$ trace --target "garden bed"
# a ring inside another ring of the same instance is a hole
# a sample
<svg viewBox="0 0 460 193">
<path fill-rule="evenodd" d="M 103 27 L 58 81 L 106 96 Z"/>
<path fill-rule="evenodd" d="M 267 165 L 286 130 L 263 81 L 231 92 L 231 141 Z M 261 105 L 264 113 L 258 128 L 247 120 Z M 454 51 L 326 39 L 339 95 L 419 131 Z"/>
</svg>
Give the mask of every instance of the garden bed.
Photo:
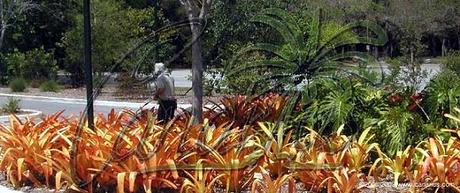
<svg viewBox="0 0 460 193">
<path fill-rule="evenodd" d="M 0 170 L 9 176 L 8 182 L 19 188 L 27 186 L 62 189 L 76 183 L 72 177 L 76 175 L 86 181 L 93 180 L 92 186 L 83 186 L 85 190 L 116 192 L 143 192 L 149 190 L 163 192 L 177 192 L 189 188 L 193 190 L 201 187 L 215 193 L 226 188 L 240 192 L 250 191 L 254 187 L 263 193 L 273 189 L 288 193 L 296 187 L 298 192 L 313 191 L 352 192 L 356 191 L 369 192 L 399 192 L 407 190 L 412 184 L 421 185 L 427 184 L 436 185 L 448 183 L 457 188 L 460 184 L 458 172 L 460 159 L 455 152 L 460 152 L 460 141 L 456 138 L 450 138 L 448 142 L 444 142 L 438 137 L 427 138 L 417 144 L 416 148 L 408 146 L 405 151 L 399 151 L 394 155 L 387 155 L 379 149 L 380 145 L 370 128 L 361 130 L 355 135 L 342 134 L 343 126 L 329 135 L 322 135 L 309 128 L 301 137 L 296 137 L 295 130 L 283 124 L 274 124 L 286 103 L 286 98 L 274 93 L 260 98 L 248 98 L 244 96 L 227 97 L 221 100 L 222 107 L 204 112 L 207 122 L 193 125 L 191 119 L 186 113 L 169 124 L 154 122 L 147 110 L 133 120 L 134 112 L 130 111 L 117 112 L 113 111 L 107 115 L 100 115 L 96 118 L 94 131 L 84 126 L 80 132 L 78 118 L 63 118 L 59 113 L 44 117 L 39 121 L 30 121 L 20 122 L 14 117 L 10 126 L 0 126 L 0 150 L 3 155 Z M 146 145 L 135 154 L 128 155 L 135 148 L 137 144 Z M 77 143 L 78 152 L 70 154 L 72 144 Z M 395 176 L 399 172 L 398 185 L 393 189 Z M 151 152 L 155 152 L 152 157 L 143 157 Z M 77 162 L 71 162 L 76 153 Z M 71 167 L 76 167 L 76 173 L 72 173 Z M 371 181 L 375 175 L 376 183 Z M 431 192 L 432 188 L 425 191 Z"/>
</svg>

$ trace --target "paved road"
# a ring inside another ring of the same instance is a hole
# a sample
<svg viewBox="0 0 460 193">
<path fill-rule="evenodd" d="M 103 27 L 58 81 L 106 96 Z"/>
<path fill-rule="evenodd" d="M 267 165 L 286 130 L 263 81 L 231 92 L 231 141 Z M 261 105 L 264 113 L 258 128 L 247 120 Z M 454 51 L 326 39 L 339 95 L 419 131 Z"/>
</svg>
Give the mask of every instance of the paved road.
<svg viewBox="0 0 460 193">
<path fill-rule="evenodd" d="M 74 99 L 62 98 L 50 97 L 36 96 L 16 95 L 4 94 L 0 93 L 0 105 L 6 103 L 10 97 L 17 98 L 21 100 L 21 108 L 26 109 L 32 109 L 41 111 L 45 114 L 49 114 L 57 112 L 64 110 L 64 115 L 79 115 L 85 110 L 86 104 L 86 100 L 82 99 Z M 107 101 L 100 101 L 98 100 L 94 102 L 94 107 L 95 113 L 107 113 L 114 109 L 118 111 L 125 109 L 137 110 L 141 108 L 151 109 L 152 108 L 159 108 L 155 101 L 148 104 L 142 103 L 121 102 Z M 192 106 L 189 104 L 178 104 L 178 109 L 186 109 Z"/>
<path fill-rule="evenodd" d="M 46 114 L 54 113 L 59 111 L 64 110 L 64 115 L 78 115 L 83 112 L 86 106 L 86 102 L 84 100 L 76 101 L 68 101 L 56 99 L 35 98 L 23 97 L 15 97 L 21 99 L 21 107 L 27 109 L 34 109 L 39 110 Z M 120 110 L 124 108 L 128 108 L 137 110 L 144 104 L 138 103 L 132 103 L 128 104 L 118 103 L 111 104 L 113 103 L 104 102 L 100 103 L 96 102 L 94 106 L 95 113 L 108 113 L 113 109 Z M 191 75 L 191 69 L 179 69 L 177 70 L 173 70 L 171 74 L 175 80 L 175 87 L 186 87 L 188 88 L 192 86 L 190 79 Z M 0 96 L 0 105 L 4 104 L 8 100 L 8 96 Z M 149 108 L 153 107 L 153 105 L 148 105 Z"/>
<path fill-rule="evenodd" d="M 37 99 L 31 98 L 26 98 L 18 97 L 21 101 L 21 107 L 27 109 L 33 109 L 41 111 L 45 114 L 49 114 L 64 110 L 65 110 L 64 115 L 78 115 L 83 112 L 86 106 L 86 102 L 72 102 L 60 100 Z M 111 109 L 121 110 L 122 107 L 102 105 L 97 105 L 93 106 L 96 113 L 107 113 L 111 111 Z M 8 97 L 0 96 L 0 104 L 4 104 L 8 99 Z"/>
<path fill-rule="evenodd" d="M 183 69 L 179 70 L 174 70 L 171 72 L 171 76 L 174 78 L 175 82 L 175 86 L 178 87 L 185 87 L 189 88 L 192 87 L 191 76 L 191 70 L 189 69 Z"/>
</svg>

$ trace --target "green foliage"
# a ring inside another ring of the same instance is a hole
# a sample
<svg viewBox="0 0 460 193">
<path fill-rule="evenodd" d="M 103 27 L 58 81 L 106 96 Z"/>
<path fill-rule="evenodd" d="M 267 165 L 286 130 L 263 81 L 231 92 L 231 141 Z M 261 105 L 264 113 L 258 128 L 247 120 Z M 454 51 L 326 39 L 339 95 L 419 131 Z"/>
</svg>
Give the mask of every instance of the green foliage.
<svg viewBox="0 0 460 193">
<path fill-rule="evenodd" d="M 454 108 L 460 106 L 460 77 L 456 73 L 452 71 L 447 69 L 442 72 L 432 79 L 425 90 L 426 95 L 422 105 L 428 114 L 439 127 L 449 126 L 452 122 L 448 119 L 443 116 L 445 114 L 454 112 Z"/>
<path fill-rule="evenodd" d="M 445 58 L 446 62 L 445 64 L 447 68 L 451 70 L 457 74 L 458 75 L 460 75 L 460 51 L 456 51 L 451 53 Z"/>
<path fill-rule="evenodd" d="M 9 84 L 9 88 L 10 88 L 12 92 L 24 92 L 26 88 L 26 86 L 27 84 L 25 79 L 21 78 L 15 78 L 11 80 Z"/>
<path fill-rule="evenodd" d="M 267 9 L 254 17 L 252 21 L 268 25 L 278 32 L 284 41 L 280 44 L 262 43 L 258 43 L 241 50 L 241 52 L 235 56 L 234 67 L 233 71 L 227 75 L 230 76 L 240 74 L 252 69 L 267 72 L 266 75 L 259 77 L 255 82 L 263 82 L 272 81 L 276 83 L 267 89 L 279 88 L 283 84 L 288 83 L 292 85 L 298 85 L 304 81 L 320 75 L 326 75 L 330 72 L 342 69 L 348 65 L 343 60 L 352 58 L 365 61 L 372 57 L 364 53 L 344 50 L 342 54 L 338 54 L 336 50 L 345 46 L 360 44 L 383 45 L 387 39 L 386 32 L 379 26 L 370 22 L 356 22 L 348 24 L 338 28 L 336 24 L 328 24 L 321 20 L 321 12 L 319 12 L 309 19 L 309 24 L 307 29 L 302 29 L 295 18 L 286 11 L 279 9 Z M 270 53 L 266 59 L 256 60 L 248 60 L 245 56 L 254 52 L 261 52 Z M 359 29 L 364 28 L 373 33 L 373 37 L 368 35 L 364 36 L 353 32 L 354 29 Z"/>
<path fill-rule="evenodd" d="M 382 87 L 376 87 L 363 79 L 366 73 L 361 72 L 361 75 L 355 76 L 345 76 L 345 74 L 338 74 L 329 78 L 323 78 L 319 77 L 310 81 L 302 90 L 303 94 L 300 103 L 303 109 L 290 119 L 290 124 L 300 128 L 305 125 L 310 128 L 318 129 L 319 133 L 327 135 L 337 131 L 343 124 L 344 132 L 351 134 L 359 133 L 364 128 L 372 128 L 376 134 L 376 140 L 381 142 L 382 148 L 385 152 L 391 155 L 407 145 L 413 145 L 426 138 L 435 134 L 439 134 L 439 130 L 435 129 L 441 127 L 434 119 L 443 117 L 436 114 L 436 117 L 426 115 L 420 107 L 421 95 L 413 95 L 412 91 L 408 89 L 395 93 Z"/>
<path fill-rule="evenodd" d="M 223 84 L 227 89 L 229 93 L 236 93 L 240 94 L 251 93 L 253 92 L 258 93 L 263 92 L 266 88 L 271 87 L 273 83 L 268 81 L 264 82 L 258 82 L 258 79 L 267 75 L 268 73 L 265 71 L 257 69 L 248 69 L 243 73 L 233 74 L 229 76 L 224 76 Z M 263 60 L 265 57 L 259 54 L 254 54 L 247 60 Z M 227 73 L 231 73 L 232 69 L 224 69 L 224 75 Z M 249 67 L 250 63 L 244 63 L 239 67 Z M 227 65 L 230 66 L 232 65 Z"/>
<path fill-rule="evenodd" d="M 11 98 L 8 98 L 7 102 L 2 105 L 1 110 L 4 114 L 5 113 L 11 114 L 16 113 L 20 111 L 20 104 L 21 100 L 19 99 L 14 98 L 10 97 Z"/>
<path fill-rule="evenodd" d="M 26 53 L 26 63 L 20 64 L 21 72 L 21 76 L 28 79 L 32 80 L 47 79 L 52 79 L 56 78 L 58 68 L 57 63 L 54 59 L 53 55 L 47 52 L 42 48 L 38 49 L 34 49 Z"/>
<path fill-rule="evenodd" d="M 11 53 L 5 54 L 4 59 L 7 71 L 6 76 L 10 79 L 14 77 L 21 77 L 25 78 L 29 80 L 36 80 L 51 79 L 55 78 L 58 70 L 57 63 L 52 54 L 47 52 L 42 48 L 38 49 L 34 49 L 25 53 L 22 53 L 17 50 Z"/>
<path fill-rule="evenodd" d="M 58 92 L 60 88 L 58 83 L 57 82 L 52 80 L 50 80 L 43 82 L 40 86 L 40 90 L 44 92 Z"/>
<path fill-rule="evenodd" d="M 10 53 L 4 55 L 3 60 L 6 69 L 5 78 L 7 80 L 11 80 L 15 77 L 18 77 L 22 75 L 21 71 L 21 64 L 23 64 L 27 62 L 26 58 L 26 54 L 20 52 L 16 50 L 14 52 Z"/>
<path fill-rule="evenodd" d="M 318 78 L 313 79 L 309 84 L 304 87 L 301 104 L 305 110 L 297 116 L 295 122 L 302 122 L 310 127 L 318 129 L 320 133 L 328 134 L 339 128 L 339 126 L 344 125 L 345 131 L 351 133 L 355 133 L 366 126 L 366 119 L 380 117 L 381 110 L 388 106 L 384 100 L 384 91 L 380 88 L 375 88 L 369 84 L 363 83 L 361 79 L 357 77 L 353 78 L 341 76 L 338 76 L 332 79 Z"/>
<path fill-rule="evenodd" d="M 377 137 L 382 140 L 383 140 L 381 144 L 386 151 L 391 155 L 393 155 L 398 151 L 410 144 L 409 138 L 410 136 L 409 131 L 413 125 L 414 121 L 414 115 L 407 111 L 406 107 L 397 106 L 384 109 L 381 113 L 381 117 L 379 119 L 378 126 L 375 130 L 380 134 L 377 136 L 385 136 L 383 137 Z"/>
<path fill-rule="evenodd" d="M 148 19 L 148 10 L 142 10 L 124 7 L 123 3 L 119 1 L 103 0 L 96 0 L 91 2 L 92 16 L 92 26 L 93 64 L 95 72 L 102 72 L 110 70 L 114 62 L 136 42 L 146 31 L 142 24 Z M 73 74 L 74 83 L 77 84 L 81 83 L 83 75 L 83 39 L 83 17 L 80 11 L 73 14 L 73 27 L 65 33 L 60 46 L 64 48 L 66 53 L 65 63 L 66 61 L 65 70 Z"/>
</svg>

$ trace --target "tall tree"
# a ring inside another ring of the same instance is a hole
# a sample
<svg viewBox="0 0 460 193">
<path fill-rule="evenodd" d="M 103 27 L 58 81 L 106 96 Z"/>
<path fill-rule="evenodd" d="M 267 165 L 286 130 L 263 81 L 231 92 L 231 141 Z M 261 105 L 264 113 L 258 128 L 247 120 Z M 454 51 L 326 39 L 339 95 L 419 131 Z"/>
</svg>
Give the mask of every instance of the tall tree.
<svg viewBox="0 0 460 193">
<path fill-rule="evenodd" d="M 188 18 L 190 22 L 190 27 L 192 35 L 192 87 L 193 91 L 192 108 L 192 114 L 195 118 L 195 122 L 199 122 L 202 120 L 203 96 L 203 53 L 202 40 L 201 35 L 203 34 L 206 21 L 209 11 L 212 0 L 204 0 L 200 1 L 188 0 L 180 0 L 186 9 Z M 196 21 L 197 20 L 201 21 L 201 24 L 197 24 Z"/>
<path fill-rule="evenodd" d="M 15 21 L 16 21 L 17 17 L 36 6 L 32 1 L 28 0 L 0 0 L 0 50 L 2 49 L 6 31 L 10 26 L 14 25 Z"/>
<path fill-rule="evenodd" d="M 92 40 L 94 53 L 93 64 L 94 71 L 100 73 L 111 69 L 115 59 L 121 55 L 139 39 L 144 35 L 145 28 L 141 24 L 149 18 L 148 10 L 144 10 L 129 8 L 125 8 L 125 4 L 122 2 L 107 0 L 93 0 L 91 3 L 92 30 L 93 36 Z M 82 79 L 83 49 L 83 17 L 79 11 L 74 14 L 73 22 L 74 26 L 65 33 L 62 39 L 61 46 L 65 48 L 66 56 L 66 70 L 71 73 L 75 85 L 79 85 Z M 125 64 L 130 66 L 129 61 Z"/>
</svg>

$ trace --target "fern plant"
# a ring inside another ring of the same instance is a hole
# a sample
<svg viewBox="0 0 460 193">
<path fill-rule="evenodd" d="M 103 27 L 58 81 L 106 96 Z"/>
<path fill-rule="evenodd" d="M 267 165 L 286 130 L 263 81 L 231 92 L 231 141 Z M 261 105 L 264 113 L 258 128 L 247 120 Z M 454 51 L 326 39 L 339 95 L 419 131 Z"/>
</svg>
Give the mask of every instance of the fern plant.
<svg viewBox="0 0 460 193">
<path fill-rule="evenodd" d="M 352 23 L 342 26 L 335 24 L 321 21 L 321 11 L 318 11 L 314 16 L 309 19 L 309 24 L 305 30 L 289 12 L 279 9 L 266 9 L 252 19 L 253 22 L 265 24 L 269 26 L 279 33 L 284 41 L 280 44 L 264 43 L 257 43 L 241 50 L 236 56 L 234 60 L 231 72 L 226 75 L 230 77 L 253 69 L 257 69 L 266 73 L 255 81 L 255 85 L 269 81 L 275 82 L 267 90 L 280 89 L 285 89 L 286 84 L 293 86 L 299 85 L 304 81 L 319 75 L 327 75 L 331 72 L 346 66 L 351 67 L 343 60 L 352 58 L 361 61 L 369 61 L 372 57 L 367 54 L 362 52 L 342 50 L 339 55 L 338 49 L 351 45 L 364 44 L 378 46 L 385 44 L 387 40 L 387 36 L 384 30 L 378 25 L 372 22 L 362 21 Z M 244 56 L 254 52 L 261 52 L 268 53 L 268 57 L 256 60 L 248 61 L 244 61 Z M 362 36 L 354 32 L 355 29 L 363 29 L 373 34 L 373 37 L 367 36 Z"/>
</svg>

